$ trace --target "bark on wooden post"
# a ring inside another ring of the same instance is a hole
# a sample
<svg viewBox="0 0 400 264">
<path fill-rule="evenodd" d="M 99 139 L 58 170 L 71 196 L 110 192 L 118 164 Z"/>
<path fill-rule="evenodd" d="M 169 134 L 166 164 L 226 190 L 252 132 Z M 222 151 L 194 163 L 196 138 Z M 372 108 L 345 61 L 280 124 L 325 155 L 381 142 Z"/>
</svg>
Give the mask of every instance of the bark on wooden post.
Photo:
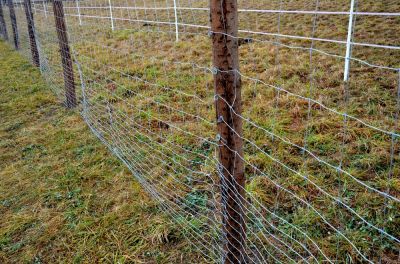
<svg viewBox="0 0 400 264">
<path fill-rule="evenodd" d="M 24 7 L 26 16 L 28 31 L 30 42 L 32 57 L 33 64 L 37 67 L 41 66 L 40 65 L 39 54 L 36 41 L 35 30 L 34 21 L 32 11 L 31 0 L 24 0 Z"/>
<path fill-rule="evenodd" d="M 3 9 L 3 5 L 2 1 L 4 0 L 0 0 L 0 25 L 1 35 L 2 35 L 4 40 L 8 40 L 8 35 L 7 28 L 4 17 Z"/>
<path fill-rule="evenodd" d="M 14 0 L 8 0 L 8 5 L 10 14 L 10 18 L 12 26 L 14 43 L 15 49 L 19 50 L 19 42 L 18 29 L 16 17 L 13 1 Z"/>
<path fill-rule="evenodd" d="M 238 43 L 238 23 L 237 0 L 210 0 L 211 14 L 211 23 L 213 50 L 214 77 L 216 114 L 219 137 L 219 152 L 222 199 L 223 206 L 222 211 L 224 229 L 223 231 L 226 239 L 224 247 L 224 263 L 246 263 L 246 237 L 245 214 L 243 209 L 245 202 L 245 181 L 243 155 L 242 125 L 242 121 L 240 117 L 242 109 L 241 102 L 241 79 L 239 74 Z"/>
<path fill-rule="evenodd" d="M 60 52 L 62 61 L 64 78 L 66 98 L 66 105 L 68 108 L 72 108 L 76 106 L 76 102 L 75 85 L 73 69 L 71 56 L 67 32 L 64 15 L 63 4 L 61 0 L 53 0 L 53 9 L 55 20 L 55 24 L 57 32 L 59 43 Z"/>
</svg>

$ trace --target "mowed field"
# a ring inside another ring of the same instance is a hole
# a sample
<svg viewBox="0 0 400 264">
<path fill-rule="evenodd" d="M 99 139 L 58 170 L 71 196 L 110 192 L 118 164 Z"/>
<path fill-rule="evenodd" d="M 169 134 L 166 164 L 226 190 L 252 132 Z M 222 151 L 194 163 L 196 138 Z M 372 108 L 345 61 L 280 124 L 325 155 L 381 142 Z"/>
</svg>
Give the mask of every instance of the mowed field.
<svg viewBox="0 0 400 264">
<path fill-rule="evenodd" d="M 183 237 L 179 230 L 145 193 L 139 183 L 134 180 L 131 173 L 115 158 L 107 150 L 90 131 L 78 113 L 66 110 L 59 102 L 45 83 L 38 70 L 3 42 L 0 42 L 0 90 L 2 95 L 0 101 L 0 263 L 188 263 L 201 263 L 202 261 Z"/>
<path fill-rule="evenodd" d="M 399 256 L 399 243 L 386 235 L 400 236 L 399 203 L 390 198 L 400 196 L 400 166 L 399 117 L 400 64 L 399 35 L 400 20 L 399 16 L 356 15 L 354 29 L 349 82 L 343 82 L 348 24 L 348 15 L 251 12 L 247 10 L 292 10 L 349 12 L 350 1 L 283 1 L 239 1 L 239 36 L 243 39 L 240 49 L 240 69 L 243 85 L 242 91 L 247 191 L 252 208 L 248 213 L 250 243 L 272 263 L 277 261 L 265 253 L 270 252 L 283 262 L 304 262 L 313 260 L 302 256 L 315 255 L 317 263 L 329 259 L 337 263 L 362 263 L 369 259 L 374 262 L 397 263 Z M 65 2 L 65 9 L 68 31 L 73 55 L 78 95 L 85 120 L 97 134 L 131 170 L 139 174 L 145 189 L 156 193 L 156 200 L 167 205 L 157 213 L 172 211 L 168 218 L 181 230 L 189 230 L 184 241 L 178 239 L 176 243 L 184 248 L 195 245 L 190 254 L 197 261 L 218 262 L 218 247 L 213 248 L 219 240 L 220 218 L 213 213 L 220 211 L 219 178 L 216 170 L 215 119 L 211 42 L 207 26 L 209 22 L 208 1 L 180 1 L 178 16 L 179 41 L 176 43 L 174 10 L 164 9 L 171 1 L 113 1 L 112 22 L 108 1 L 79 1 L 79 12 L 75 2 Z M 36 3 L 34 9 L 39 46 L 44 59 L 41 70 L 59 99 L 64 100 L 62 72 L 51 5 Z M 400 3 L 396 1 L 358 1 L 357 12 L 400 12 Z M 29 47 L 23 9 L 17 9 L 23 54 L 29 58 Z M 173 264 L 180 256 L 175 250 L 159 258 Z M 121 180 L 121 177 L 110 174 L 110 180 Z M 178 233 L 168 233 L 167 237 L 181 237 Z M 205 253 L 205 260 L 198 260 L 200 252 Z M 308 253 L 293 238 L 307 246 Z M 168 244 L 168 240 L 159 239 L 160 245 Z M 285 230 L 286 237 L 276 230 Z M 278 229 L 269 228 L 270 223 Z"/>
</svg>

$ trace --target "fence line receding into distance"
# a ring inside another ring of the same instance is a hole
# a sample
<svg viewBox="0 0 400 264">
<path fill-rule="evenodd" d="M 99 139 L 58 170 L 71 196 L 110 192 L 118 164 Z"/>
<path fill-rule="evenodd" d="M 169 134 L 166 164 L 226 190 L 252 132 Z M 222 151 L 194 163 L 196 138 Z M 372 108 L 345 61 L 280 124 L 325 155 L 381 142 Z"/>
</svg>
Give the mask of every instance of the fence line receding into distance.
<svg viewBox="0 0 400 264">
<path fill-rule="evenodd" d="M 179 228 L 177 236 L 188 241 L 194 253 L 210 263 L 395 263 L 400 260 L 400 127 L 400 36 L 397 31 L 400 26 L 400 4 L 395 1 L 319 0 L 284 1 L 188 0 L 103 0 L 61 1 L 8 0 L 0 6 L 0 31 L 3 39 L 11 41 L 21 53 L 35 62 L 55 93 L 71 108 L 77 106 L 90 129 L 131 171 L 135 177 Z"/>
</svg>

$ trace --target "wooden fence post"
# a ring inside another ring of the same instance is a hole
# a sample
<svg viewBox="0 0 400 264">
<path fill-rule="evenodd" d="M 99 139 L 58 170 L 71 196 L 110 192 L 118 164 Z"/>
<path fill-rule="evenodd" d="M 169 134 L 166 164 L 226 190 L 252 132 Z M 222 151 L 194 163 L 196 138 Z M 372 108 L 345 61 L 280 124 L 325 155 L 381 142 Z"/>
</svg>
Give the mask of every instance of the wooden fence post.
<svg viewBox="0 0 400 264">
<path fill-rule="evenodd" d="M 242 109 L 241 102 L 241 78 L 239 73 L 238 34 L 238 10 L 237 0 L 210 0 L 211 14 L 211 25 L 213 49 L 213 69 L 214 77 L 216 116 L 217 120 L 219 147 L 219 156 L 220 166 L 219 171 L 221 179 L 223 230 L 225 238 L 224 253 L 224 263 L 228 264 L 237 263 L 246 263 L 246 230 L 244 206 L 245 206 L 245 181 L 243 155 L 242 122 L 240 117 Z"/>
<path fill-rule="evenodd" d="M 4 17 L 3 9 L 3 5 L 2 1 L 4 0 L 0 0 L 0 25 L 1 35 L 3 36 L 4 40 L 8 40 L 8 35 L 7 28 Z"/>
<path fill-rule="evenodd" d="M 15 49 L 19 50 L 19 43 L 18 28 L 17 23 L 14 6 L 13 1 L 14 0 L 8 0 L 8 5 L 10 14 L 10 18 L 12 26 L 14 43 Z"/>
<path fill-rule="evenodd" d="M 37 46 L 35 31 L 34 21 L 32 11 L 31 0 L 24 0 L 24 7 L 26 16 L 28 31 L 30 42 L 32 57 L 33 64 L 37 67 L 40 67 L 40 61 L 39 54 Z"/>
<path fill-rule="evenodd" d="M 55 20 L 55 24 L 59 42 L 60 53 L 62 61 L 64 79 L 66 99 L 66 104 L 67 108 L 72 108 L 76 106 L 76 102 L 75 85 L 73 69 L 71 56 L 66 26 L 65 21 L 64 13 L 62 0 L 53 0 L 53 9 Z"/>
</svg>

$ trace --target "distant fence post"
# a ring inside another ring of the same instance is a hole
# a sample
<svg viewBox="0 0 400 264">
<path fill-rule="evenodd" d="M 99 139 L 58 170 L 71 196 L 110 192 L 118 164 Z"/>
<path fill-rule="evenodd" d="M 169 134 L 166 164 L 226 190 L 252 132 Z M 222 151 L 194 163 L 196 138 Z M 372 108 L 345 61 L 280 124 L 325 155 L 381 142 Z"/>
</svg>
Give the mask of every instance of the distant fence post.
<svg viewBox="0 0 400 264">
<path fill-rule="evenodd" d="M 223 230 L 225 238 L 224 253 L 224 264 L 241 263 L 246 263 L 246 234 L 245 213 L 243 208 L 245 203 L 245 181 L 243 156 L 242 121 L 240 117 L 242 109 L 241 102 L 241 78 L 239 72 L 238 37 L 238 9 L 237 0 L 210 0 L 211 14 L 211 25 L 213 49 L 213 71 L 214 77 L 216 116 L 217 120 L 219 147 L 219 159 L 220 165 L 218 170 L 221 178 Z"/>
<path fill-rule="evenodd" d="M 10 18 L 12 26 L 14 43 L 15 49 L 19 50 L 19 43 L 18 28 L 17 23 L 14 6 L 13 1 L 14 0 L 8 0 L 8 5 L 10 13 Z"/>
<path fill-rule="evenodd" d="M 179 33 L 178 22 L 177 7 L 176 0 L 173 1 L 174 5 L 174 10 L 175 24 L 176 40 L 177 43 L 179 40 Z"/>
<path fill-rule="evenodd" d="M 47 8 L 46 1 L 48 0 L 43 0 L 42 3 L 43 8 L 45 16 L 46 19 L 47 17 Z"/>
<path fill-rule="evenodd" d="M 81 17 L 80 6 L 79 1 L 81 0 L 75 0 L 77 10 L 79 22 L 79 25 L 82 25 L 82 21 Z"/>
<path fill-rule="evenodd" d="M 7 28 L 4 17 L 3 9 L 3 5 L 2 1 L 4 0 L 0 0 L 0 25 L 1 35 L 3 36 L 4 40 L 8 40 L 8 35 Z"/>
<path fill-rule="evenodd" d="M 24 0 L 24 6 L 27 22 L 28 31 L 30 42 L 32 57 L 33 64 L 37 67 L 41 66 L 40 65 L 39 53 L 38 51 L 36 39 L 34 21 L 33 17 L 32 10 L 31 0 Z"/>
<path fill-rule="evenodd" d="M 64 80 L 66 99 L 66 104 L 67 108 L 72 108 L 76 106 L 76 102 L 75 85 L 73 69 L 70 49 L 68 39 L 67 31 L 65 21 L 63 6 L 62 0 L 53 0 L 53 9 L 55 20 L 55 24 L 59 42 L 60 53 L 62 61 Z"/>
<path fill-rule="evenodd" d="M 108 0 L 109 4 L 110 17 L 111 23 L 111 27 L 114 32 L 114 21 L 113 17 L 112 4 L 111 0 Z"/>
</svg>

